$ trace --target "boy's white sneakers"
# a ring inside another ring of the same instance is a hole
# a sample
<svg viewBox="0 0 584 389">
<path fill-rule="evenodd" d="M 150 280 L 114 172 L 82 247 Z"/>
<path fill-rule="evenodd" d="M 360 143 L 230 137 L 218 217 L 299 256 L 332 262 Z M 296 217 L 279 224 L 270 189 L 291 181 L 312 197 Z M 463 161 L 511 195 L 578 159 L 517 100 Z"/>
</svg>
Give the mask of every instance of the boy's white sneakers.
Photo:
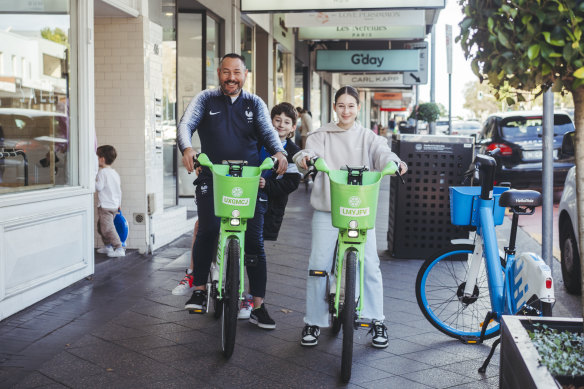
<svg viewBox="0 0 584 389">
<path fill-rule="evenodd" d="M 110 255 L 109 254 L 114 252 L 114 248 L 110 245 L 106 245 L 106 246 L 101 247 L 97 249 L 97 253 L 104 254 Z"/>
<path fill-rule="evenodd" d="M 110 257 L 124 257 L 125 255 L 125 249 L 122 247 L 118 247 L 120 248 L 117 248 L 111 252 L 107 254 L 109 258 Z"/>
</svg>

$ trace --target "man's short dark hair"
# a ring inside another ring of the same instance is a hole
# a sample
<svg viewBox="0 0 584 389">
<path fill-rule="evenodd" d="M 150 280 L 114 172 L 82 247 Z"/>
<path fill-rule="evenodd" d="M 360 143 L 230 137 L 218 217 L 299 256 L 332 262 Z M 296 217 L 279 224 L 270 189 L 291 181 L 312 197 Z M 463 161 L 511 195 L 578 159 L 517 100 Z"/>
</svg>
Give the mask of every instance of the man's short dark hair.
<svg viewBox="0 0 584 389">
<path fill-rule="evenodd" d="M 271 113 L 271 119 L 283 113 L 284 114 L 291 119 L 292 119 L 293 124 L 295 125 L 298 117 L 297 112 L 293 105 L 289 103 L 285 102 L 276 105 L 272 108 Z"/>
<path fill-rule="evenodd" d="M 111 165 L 115 160 L 117 158 L 117 154 L 116 150 L 113 146 L 109 145 L 103 145 L 98 147 L 96 153 L 98 157 L 103 157 L 107 165 Z"/>
<path fill-rule="evenodd" d="M 229 54 L 225 54 L 221 59 L 219 63 L 219 66 L 220 68 L 223 62 L 226 58 L 239 59 L 242 63 L 245 69 L 246 67 L 245 58 L 242 56 L 238 54 L 234 53 L 227 53 Z"/>
</svg>

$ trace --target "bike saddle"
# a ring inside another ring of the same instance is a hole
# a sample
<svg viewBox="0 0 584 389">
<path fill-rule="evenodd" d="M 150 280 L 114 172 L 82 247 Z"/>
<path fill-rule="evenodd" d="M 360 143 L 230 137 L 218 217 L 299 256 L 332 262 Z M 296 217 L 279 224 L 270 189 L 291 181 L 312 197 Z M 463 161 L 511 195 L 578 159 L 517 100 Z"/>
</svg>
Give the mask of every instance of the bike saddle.
<svg viewBox="0 0 584 389">
<path fill-rule="evenodd" d="M 515 190 L 511 189 L 513 190 L 508 190 L 502 193 L 499 200 L 499 205 L 502 207 L 537 207 L 542 205 L 542 196 L 539 192 L 531 190 Z"/>
</svg>

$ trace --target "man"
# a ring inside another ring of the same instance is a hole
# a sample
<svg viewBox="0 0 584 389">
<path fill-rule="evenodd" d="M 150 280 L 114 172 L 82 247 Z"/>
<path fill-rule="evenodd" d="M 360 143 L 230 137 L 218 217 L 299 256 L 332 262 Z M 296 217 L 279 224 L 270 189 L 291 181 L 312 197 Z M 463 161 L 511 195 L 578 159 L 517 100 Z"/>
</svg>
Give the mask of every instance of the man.
<svg viewBox="0 0 584 389">
<path fill-rule="evenodd" d="M 269 113 L 265 103 L 257 96 L 241 90 L 248 73 L 244 58 L 236 53 L 224 55 L 217 70 L 220 83 L 220 89 L 201 91 L 189 104 L 178 127 L 178 146 L 183 155 L 182 161 L 189 173 L 194 170 L 193 158 L 197 153 L 192 149 L 191 138 L 194 131 L 198 130 L 203 152 L 208 155 L 212 163 L 220 163 L 224 160 L 246 160 L 250 166 L 259 166 L 259 142 L 278 160 L 278 174 L 283 174 L 287 168 L 287 161 L 283 147 L 272 125 Z M 212 175 L 208 168 L 204 168 L 195 183 L 197 186 L 195 191 L 198 215 L 200 223 L 193 249 L 194 267 L 193 272 L 195 289 L 192 296 L 185 305 L 185 309 L 202 309 L 207 299 L 206 285 L 221 221 L 214 214 Z M 267 195 L 260 189 L 254 218 L 249 220 L 245 236 L 245 247 L 246 255 L 257 256 L 258 262 L 257 266 L 247 268 L 248 277 L 255 308 L 250 315 L 250 321 L 262 328 L 269 329 L 275 328 L 275 323 L 269 316 L 263 303 L 267 277 L 266 259 L 263 244 L 263 216 L 267 209 Z"/>
</svg>

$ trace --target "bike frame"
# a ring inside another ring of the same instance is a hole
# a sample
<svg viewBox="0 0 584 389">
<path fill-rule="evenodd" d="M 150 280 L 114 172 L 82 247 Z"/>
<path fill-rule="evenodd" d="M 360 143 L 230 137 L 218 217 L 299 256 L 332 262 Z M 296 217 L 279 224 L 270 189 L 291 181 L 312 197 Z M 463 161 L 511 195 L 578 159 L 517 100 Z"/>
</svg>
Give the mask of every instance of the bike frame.
<svg viewBox="0 0 584 389">
<path fill-rule="evenodd" d="M 247 225 L 247 219 L 252 218 L 255 212 L 255 206 L 259 184 L 260 175 L 262 171 L 272 169 L 275 161 L 267 157 L 259 167 L 245 166 L 241 162 L 241 177 L 237 177 L 226 175 L 226 165 L 214 165 L 205 154 L 200 154 L 197 159 L 200 165 L 208 168 L 213 172 L 215 215 L 221 218 L 216 263 L 218 269 L 217 290 L 219 299 L 223 299 L 223 289 L 225 274 L 224 268 L 225 264 L 225 249 L 232 238 L 238 240 L 240 246 L 239 271 L 239 299 L 242 300 L 244 292 L 245 236 Z M 220 192 L 226 182 L 239 185 L 232 189 L 232 198 Z M 247 197 L 242 199 L 242 194 Z"/>
<path fill-rule="evenodd" d="M 477 232 L 474 243 L 476 251 L 469 258 L 467 277 L 464 292 L 465 296 L 471 296 L 474 289 L 484 253 L 492 312 L 495 313 L 494 319 L 498 322 L 503 314 L 515 315 L 527 302 L 527 290 L 543 291 L 539 294 L 541 301 L 554 303 L 553 289 L 549 292 L 545 284 L 547 278 L 551 279 L 551 271 L 539 256 L 532 253 L 521 254 L 518 262 L 514 251 L 505 250 L 506 265 L 504 271 L 501 272 L 498 243 L 496 234 L 493 210 L 499 197 L 493 196 L 492 175 L 493 167 L 490 161 L 486 159 L 484 168 L 479 163 L 479 172 L 484 174 L 483 181 L 492 185 L 483 184 L 478 201 L 478 220 L 473 220 L 473 225 L 477 225 Z"/>
</svg>

